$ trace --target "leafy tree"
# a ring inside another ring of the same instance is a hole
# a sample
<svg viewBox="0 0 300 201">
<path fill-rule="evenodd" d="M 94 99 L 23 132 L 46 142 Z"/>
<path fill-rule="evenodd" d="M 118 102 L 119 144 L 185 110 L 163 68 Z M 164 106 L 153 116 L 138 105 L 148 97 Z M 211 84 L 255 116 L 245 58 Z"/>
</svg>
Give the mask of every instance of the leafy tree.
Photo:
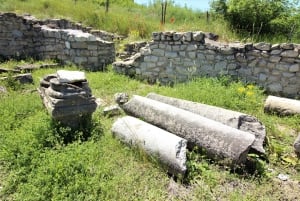
<svg viewBox="0 0 300 201">
<path fill-rule="evenodd" d="M 227 12 L 227 6 L 226 2 L 227 4 L 226 0 L 213 0 L 212 2 L 211 0 L 210 7 L 211 9 L 214 13 L 225 16 L 225 15 Z"/>
<path fill-rule="evenodd" d="M 211 7 L 212 11 L 224 17 L 224 18 L 235 29 L 249 32 L 253 34 L 257 34 L 264 33 L 292 35 L 298 30 L 300 25 L 299 20 L 300 16 L 297 7 L 299 5 L 299 1 L 297 0 L 292 1 L 288 0 L 212 0 Z"/>
</svg>

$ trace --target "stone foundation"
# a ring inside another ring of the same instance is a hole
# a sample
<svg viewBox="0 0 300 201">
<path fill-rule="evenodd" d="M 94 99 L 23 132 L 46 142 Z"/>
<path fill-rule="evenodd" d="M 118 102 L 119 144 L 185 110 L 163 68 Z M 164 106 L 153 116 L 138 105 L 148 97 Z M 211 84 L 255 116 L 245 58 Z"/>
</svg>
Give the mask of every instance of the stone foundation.
<svg viewBox="0 0 300 201">
<path fill-rule="evenodd" d="M 287 43 L 281 44 L 258 43 L 254 44 L 250 43 L 246 44 L 238 43 L 221 43 L 206 38 L 206 34 L 202 32 L 187 32 L 183 33 L 171 32 L 157 32 L 152 35 L 153 40 L 151 41 L 136 54 L 132 58 L 125 61 L 114 62 L 113 67 L 116 72 L 145 79 L 151 82 L 158 82 L 162 84 L 171 84 L 179 82 L 184 82 L 193 78 L 193 77 L 206 76 L 214 77 L 224 75 L 228 75 L 241 80 L 247 83 L 254 83 L 264 88 L 271 93 L 295 98 L 300 97 L 300 60 L 299 55 L 300 45 Z"/>
<path fill-rule="evenodd" d="M 14 58 L 18 59 L 28 58 L 28 57 L 42 60 L 45 59 L 52 59 L 57 60 L 64 64 L 75 64 L 87 70 L 96 71 L 105 69 L 106 66 L 112 63 L 115 59 L 115 49 L 113 41 L 114 35 L 105 31 L 93 30 L 88 27 L 84 27 L 80 24 L 77 24 L 64 19 L 58 20 L 59 19 L 40 21 L 29 15 L 19 16 L 14 13 L 0 13 L 0 57 L 7 59 Z"/>
</svg>

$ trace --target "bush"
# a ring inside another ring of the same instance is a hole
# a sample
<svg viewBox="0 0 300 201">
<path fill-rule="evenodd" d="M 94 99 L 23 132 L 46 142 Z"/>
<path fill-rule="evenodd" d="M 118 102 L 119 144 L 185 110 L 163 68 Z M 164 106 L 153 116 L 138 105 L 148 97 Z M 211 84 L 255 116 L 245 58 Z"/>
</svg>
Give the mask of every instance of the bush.
<svg viewBox="0 0 300 201">
<path fill-rule="evenodd" d="M 251 33 L 252 35 L 257 34 L 280 34 L 285 36 L 290 39 L 292 35 L 296 33 L 299 28 L 299 23 L 297 19 L 300 15 L 295 12 L 297 5 L 285 0 L 278 0 L 274 1 L 268 0 L 227 0 L 229 1 L 221 0 L 216 0 L 211 3 L 211 7 L 213 12 L 224 17 L 225 20 L 229 22 L 230 26 L 237 30 L 243 32 L 245 31 Z"/>
</svg>

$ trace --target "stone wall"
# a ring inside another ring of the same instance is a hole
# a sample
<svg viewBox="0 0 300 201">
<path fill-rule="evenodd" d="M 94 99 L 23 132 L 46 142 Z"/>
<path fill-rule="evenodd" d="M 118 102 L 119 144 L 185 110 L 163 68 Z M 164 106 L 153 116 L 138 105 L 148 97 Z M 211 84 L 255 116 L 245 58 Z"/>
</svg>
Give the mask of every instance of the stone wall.
<svg viewBox="0 0 300 201">
<path fill-rule="evenodd" d="M 19 16 L 14 13 L 0 13 L 0 57 L 5 59 L 14 58 L 26 58 L 30 57 L 38 59 L 54 59 L 66 64 L 74 64 L 79 65 L 86 69 L 94 71 L 99 70 L 103 70 L 107 65 L 112 63 L 115 59 L 115 49 L 113 41 L 114 35 L 105 31 L 93 30 L 89 27 L 84 27 L 80 24 L 63 19 L 43 20 L 45 21 L 38 20 L 29 15 Z"/>
<path fill-rule="evenodd" d="M 214 77 L 222 75 L 229 75 L 248 83 L 255 83 L 272 93 L 296 98 L 300 96 L 300 60 L 299 56 L 300 44 L 271 44 L 262 42 L 255 44 L 250 43 L 246 44 L 236 43 L 222 43 L 211 40 L 209 40 L 203 32 L 187 32 L 183 33 L 169 32 L 159 33 L 152 34 L 153 40 L 150 42 L 135 55 L 131 58 L 121 61 L 115 62 L 113 65 L 114 70 L 121 73 L 149 80 L 151 82 L 158 82 L 163 84 L 167 84 L 186 81 L 194 77 L 201 76 L 209 76 Z"/>
</svg>

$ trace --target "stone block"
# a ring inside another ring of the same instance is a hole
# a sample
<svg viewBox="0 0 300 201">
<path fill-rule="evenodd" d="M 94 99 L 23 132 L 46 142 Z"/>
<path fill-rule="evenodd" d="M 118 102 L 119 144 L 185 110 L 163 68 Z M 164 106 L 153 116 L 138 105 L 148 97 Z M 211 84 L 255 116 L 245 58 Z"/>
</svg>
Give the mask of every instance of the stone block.
<svg viewBox="0 0 300 201">
<path fill-rule="evenodd" d="M 87 49 L 88 47 L 87 43 L 85 42 L 72 42 L 71 45 L 72 48 L 79 49 Z"/>
<path fill-rule="evenodd" d="M 97 63 L 98 61 L 98 57 L 88 57 L 88 63 Z"/>
<path fill-rule="evenodd" d="M 76 56 L 78 57 L 74 57 L 74 61 L 76 64 L 80 64 L 79 65 L 84 63 L 87 62 L 87 57 L 82 57 L 78 56 L 80 57 Z"/>
<path fill-rule="evenodd" d="M 254 48 L 256 48 L 258 50 L 267 51 L 271 50 L 271 44 L 269 43 L 262 42 L 254 44 Z"/>
<path fill-rule="evenodd" d="M 183 33 L 183 40 L 188 42 L 192 41 L 192 32 L 187 32 Z"/>
<path fill-rule="evenodd" d="M 283 49 L 286 50 L 293 50 L 294 49 L 294 45 L 291 43 L 283 43 L 279 46 Z"/>
<path fill-rule="evenodd" d="M 197 50 L 197 45 L 195 44 L 190 44 L 192 45 L 188 45 L 186 49 L 186 51 L 193 51 Z"/>
<path fill-rule="evenodd" d="M 279 55 L 283 52 L 282 51 L 281 49 L 276 49 L 272 50 L 270 54 L 273 55 Z"/>
<path fill-rule="evenodd" d="M 270 84 L 267 86 L 267 89 L 268 91 L 276 93 L 284 91 L 283 90 L 283 88 L 281 84 L 280 83 L 276 83 L 274 82 Z"/>
<path fill-rule="evenodd" d="M 269 59 L 270 62 L 277 63 L 281 60 L 281 57 L 279 56 L 271 56 Z"/>
<path fill-rule="evenodd" d="M 222 61 L 217 63 L 216 62 L 214 69 L 219 72 L 225 70 L 226 70 L 227 64 L 227 62 L 226 61 Z"/>
<path fill-rule="evenodd" d="M 177 58 L 178 57 L 178 53 L 176 52 L 165 52 L 165 57 L 170 58 Z"/>
<path fill-rule="evenodd" d="M 195 59 L 196 57 L 196 52 L 188 52 L 188 57 L 192 59 Z"/>
<path fill-rule="evenodd" d="M 152 51 L 152 55 L 164 57 L 162 56 L 165 56 L 165 51 L 160 49 L 153 49 Z"/>
<path fill-rule="evenodd" d="M 286 63 L 278 63 L 275 68 L 279 70 L 284 72 L 288 72 L 290 67 L 290 65 Z"/>
<path fill-rule="evenodd" d="M 161 32 L 153 32 L 152 35 L 152 39 L 155 41 L 160 41 L 161 39 Z"/>
<path fill-rule="evenodd" d="M 206 35 L 202 32 L 194 32 L 192 33 L 193 35 L 193 40 L 198 42 L 202 42 L 204 40 L 205 36 Z"/>
<path fill-rule="evenodd" d="M 300 71 L 300 67 L 299 63 L 295 64 L 294 64 L 289 67 L 289 72 L 294 72 L 292 73 L 296 72 L 299 72 Z"/>
<path fill-rule="evenodd" d="M 297 51 L 291 50 L 287 50 L 283 51 L 280 55 L 283 57 L 290 57 L 295 58 L 299 56 L 299 53 Z"/>
</svg>

